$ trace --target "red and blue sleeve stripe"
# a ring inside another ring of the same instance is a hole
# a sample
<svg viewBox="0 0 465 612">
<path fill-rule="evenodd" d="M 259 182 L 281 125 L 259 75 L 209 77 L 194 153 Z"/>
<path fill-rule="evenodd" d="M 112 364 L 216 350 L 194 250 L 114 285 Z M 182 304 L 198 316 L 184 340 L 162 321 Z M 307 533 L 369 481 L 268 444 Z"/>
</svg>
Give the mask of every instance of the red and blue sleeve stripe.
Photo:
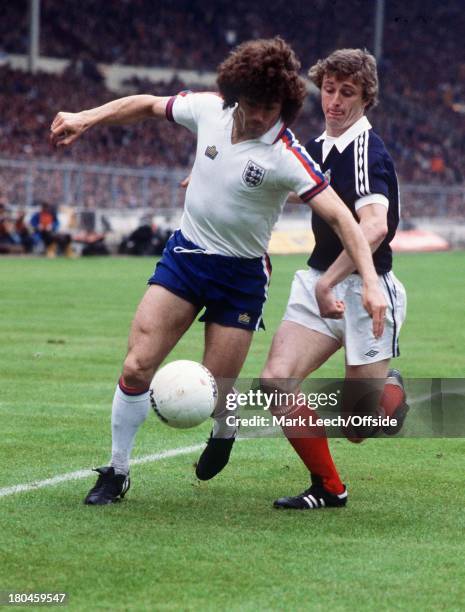
<svg viewBox="0 0 465 612">
<path fill-rule="evenodd" d="M 304 147 L 302 147 L 292 132 L 287 128 L 282 137 L 282 139 L 285 144 L 287 149 L 294 155 L 305 169 L 315 184 L 315 186 L 300 196 L 302 200 L 306 202 L 323 190 L 329 185 L 322 173 L 316 169 L 314 162 Z"/>
<path fill-rule="evenodd" d="M 167 120 L 174 122 L 173 110 L 173 106 L 177 96 L 185 96 L 189 93 L 191 93 L 190 90 L 184 90 L 173 96 L 168 100 L 166 107 L 165 112 Z"/>
<path fill-rule="evenodd" d="M 165 111 L 166 117 L 168 121 L 173 122 L 174 122 L 173 111 L 173 105 L 175 101 L 177 96 L 176 95 L 171 97 L 170 98 L 167 103 Z"/>
<path fill-rule="evenodd" d="M 308 203 L 310 200 L 329 186 L 329 184 L 325 179 L 325 181 L 321 183 L 310 190 L 305 192 L 299 196 L 303 202 Z"/>
</svg>

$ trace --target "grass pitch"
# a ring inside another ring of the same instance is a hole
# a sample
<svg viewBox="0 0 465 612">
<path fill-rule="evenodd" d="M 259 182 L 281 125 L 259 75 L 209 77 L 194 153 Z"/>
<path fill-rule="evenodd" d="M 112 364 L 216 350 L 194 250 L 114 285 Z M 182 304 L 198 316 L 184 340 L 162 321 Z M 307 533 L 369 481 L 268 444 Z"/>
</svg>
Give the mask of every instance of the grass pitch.
<svg viewBox="0 0 465 612">
<path fill-rule="evenodd" d="M 344 440 L 331 440 L 334 456 L 351 494 L 347 509 L 299 513 L 273 511 L 271 504 L 277 496 L 296 493 L 307 486 L 305 470 L 284 439 L 261 439 L 237 443 L 229 467 L 214 481 L 198 484 L 191 469 L 198 452 L 133 467 L 134 486 L 124 502 L 108 508 L 88 508 L 80 504 L 93 479 L 81 479 L 29 492 L 0 497 L 0 591 L 69 592 L 69 610 L 134 610 L 379 609 L 463 610 L 465 583 L 463 439 L 375 439 L 357 447 Z M 109 420 L 111 399 L 124 355 L 129 324 L 154 263 L 149 259 L 103 259 L 56 260 L 0 258 L 0 429 L 0 489 L 106 463 L 110 444 Z M 465 377 L 465 316 L 464 253 L 397 256 L 395 271 L 409 292 L 408 318 L 401 335 L 401 358 L 396 362 L 407 377 Z M 242 375 L 258 376 L 286 303 L 293 272 L 304 265 L 305 257 L 275 257 L 271 289 L 266 312 L 267 333 L 257 333 Z M 135 457 L 203 442 L 208 434 L 208 424 L 186 432 L 170 430 L 150 416 L 137 438 Z M 201 359 L 203 326 L 196 323 L 169 358 Z M 336 355 L 321 371 L 321 376 L 336 377 L 342 374 L 342 355 Z"/>
</svg>

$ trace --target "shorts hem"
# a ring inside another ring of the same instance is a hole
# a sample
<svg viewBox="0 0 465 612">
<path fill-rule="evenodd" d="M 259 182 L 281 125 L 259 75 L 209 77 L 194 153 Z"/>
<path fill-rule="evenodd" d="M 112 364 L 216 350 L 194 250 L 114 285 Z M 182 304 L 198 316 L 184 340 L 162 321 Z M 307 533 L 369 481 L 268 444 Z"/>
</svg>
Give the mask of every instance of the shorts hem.
<svg viewBox="0 0 465 612">
<path fill-rule="evenodd" d="M 323 331 L 321 328 L 314 327 L 310 324 L 306 323 L 301 320 L 298 320 L 288 316 L 284 316 L 282 320 L 285 321 L 289 321 L 302 326 L 313 331 L 315 331 L 327 336 L 335 340 L 342 346 L 344 345 L 338 337 L 328 330 Z"/>
<path fill-rule="evenodd" d="M 206 312 L 198 320 L 199 322 L 204 323 L 215 323 L 222 326 L 227 327 L 231 327 L 244 330 L 253 332 L 258 331 L 261 329 L 265 330 L 265 326 L 263 320 L 261 320 L 257 330 L 257 322 L 253 326 L 249 325 L 244 325 L 237 322 L 226 321 L 220 319 L 216 320 L 214 315 L 209 316 Z"/>
<path fill-rule="evenodd" d="M 354 363 L 353 360 L 348 361 L 347 351 L 346 354 L 346 366 L 357 366 L 368 365 L 378 363 L 387 359 L 394 359 L 400 356 L 398 355 L 392 355 L 392 353 L 388 354 L 380 354 L 376 356 L 369 360 L 360 361 L 360 359 L 356 359 L 357 363 Z"/>
<path fill-rule="evenodd" d="M 197 307 L 199 309 L 203 306 L 194 300 L 184 292 L 180 290 L 174 288 L 167 283 L 164 283 L 157 280 L 149 280 L 147 284 L 150 286 L 156 285 L 160 286 L 164 288 L 175 295 Z"/>
</svg>

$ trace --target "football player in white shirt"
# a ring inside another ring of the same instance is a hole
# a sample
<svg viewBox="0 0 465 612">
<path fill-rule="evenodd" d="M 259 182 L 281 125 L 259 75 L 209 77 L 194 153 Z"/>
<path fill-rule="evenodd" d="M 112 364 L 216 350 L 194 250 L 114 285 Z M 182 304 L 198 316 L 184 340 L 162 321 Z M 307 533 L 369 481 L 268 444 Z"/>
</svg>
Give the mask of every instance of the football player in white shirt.
<svg viewBox="0 0 465 612">
<path fill-rule="evenodd" d="M 206 324 L 203 363 L 216 378 L 219 386 L 219 401 L 215 411 L 212 435 L 197 465 L 196 474 L 201 479 L 210 479 L 226 465 L 236 432 L 226 421 L 225 397 L 239 373 L 248 352 L 254 330 L 260 328 L 270 272 L 266 251 L 272 228 L 290 192 L 294 191 L 334 228 L 363 278 L 363 303 L 372 318 L 374 335 L 382 335 L 386 302 L 379 288 L 368 244 L 349 211 L 330 187 L 316 165 L 287 127 L 297 116 L 306 94 L 305 85 L 299 74 L 300 64 L 291 48 L 280 38 L 246 42 L 234 50 L 218 69 L 218 93 L 185 93 L 171 98 L 142 95 L 125 97 L 96 108 L 76 113 L 59 112 L 51 125 L 51 140 L 57 147 L 68 146 L 96 125 L 119 125 L 149 118 L 174 120 L 197 134 L 197 150 L 180 229 L 173 234 L 153 275 L 132 323 L 127 354 L 112 405 L 112 455 L 110 465 L 98 469 L 98 481 L 85 498 L 86 504 L 103 505 L 122 499 L 129 488 L 129 460 L 137 430 L 146 418 L 149 408 L 149 385 L 155 372 L 204 307 L 202 319 Z"/>
</svg>

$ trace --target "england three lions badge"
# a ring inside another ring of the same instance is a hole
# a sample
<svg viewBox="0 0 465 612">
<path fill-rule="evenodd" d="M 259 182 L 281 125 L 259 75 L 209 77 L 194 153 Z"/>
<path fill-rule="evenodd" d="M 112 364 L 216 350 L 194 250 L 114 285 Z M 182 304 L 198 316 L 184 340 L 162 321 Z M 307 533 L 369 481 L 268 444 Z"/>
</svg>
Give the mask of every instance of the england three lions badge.
<svg viewBox="0 0 465 612">
<path fill-rule="evenodd" d="M 214 160 L 218 154 L 218 151 L 215 145 L 210 145 L 208 146 L 207 146 L 205 151 L 205 155 L 211 159 Z"/>
<path fill-rule="evenodd" d="M 244 171 L 242 176 L 244 181 L 247 186 L 252 187 L 257 187 L 262 184 L 264 177 L 265 173 L 265 169 L 253 161 L 249 160 Z"/>
</svg>

